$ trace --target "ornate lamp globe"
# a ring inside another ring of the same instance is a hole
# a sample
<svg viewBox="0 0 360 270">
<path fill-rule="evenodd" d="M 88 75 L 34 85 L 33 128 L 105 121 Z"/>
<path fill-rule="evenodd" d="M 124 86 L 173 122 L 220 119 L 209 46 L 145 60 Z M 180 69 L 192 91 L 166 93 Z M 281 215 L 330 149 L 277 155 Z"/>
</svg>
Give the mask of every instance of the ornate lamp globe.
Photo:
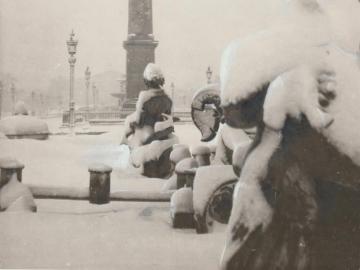
<svg viewBox="0 0 360 270">
<path fill-rule="evenodd" d="M 74 39 L 74 37 L 75 35 L 73 30 L 70 35 L 70 39 L 67 42 L 68 53 L 72 56 L 75 54 L 76 54 L 76 50 L 78 42 L 78 41 Z"/>
<path fill-rule="evenodd" d="M 206 72 L 207 77 L 208 81 L 208 83 L 212 83 L 211 82 L 212 73 L 213 73 L 210 66 L 209 66 Z"/>
</svg>

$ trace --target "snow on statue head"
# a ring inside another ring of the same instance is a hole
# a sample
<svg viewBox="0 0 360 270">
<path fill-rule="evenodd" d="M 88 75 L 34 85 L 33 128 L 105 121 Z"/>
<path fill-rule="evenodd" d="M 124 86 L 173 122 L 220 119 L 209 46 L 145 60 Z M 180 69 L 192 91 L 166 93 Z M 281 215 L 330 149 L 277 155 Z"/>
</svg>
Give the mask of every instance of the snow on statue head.
<svg viewBox="0 0 360 270">
<path fill-rule="evenodd" d="M 14 114 L 17 115 L 28 115 L 28 111 L 24 102 L 22 101 L 18 101 L 15 106 Z"/>
<path fill-rule="evenodd" d="M 144 78 L 144 83 L 148 88 L 161 89 L 165 82 L 164 76 L 160 68 L 160 67 L 153 63 L 149 63 L 146 67 L 143 74 Z"/>
<path fill-rule="evenodd" d="M 352 198 L 348 199 L 350 193 L 357 198 L 360 175 L 360 139 L 358 135 L 360 112 L 360 72 L 355 55 L 332 43 L 320 44 L 314 41 L 308 42 L 298 38 L 297 32 L 293 30 L 275 29 L 271 32 L 262 32 L 231 44 L 224 54 L 221 73 L 221 95 L 226 123 L 239 128 L 246 127 L 251 124 L 258 127 L 256 138 L 246 157 L 242 167 L 239 180 L 234 190 L 233 205 L 228 227 L 227 240 L 222 259 L 222 269 L 311 269 L 310 263 L 318 262 L 316 252 L 322 249 L 310 241 L 319 232 L 324 230 L 322 223 L 323 213 L 321 208 L 324 192 L 323 187 L 344 189 L 336 194 L 350 205 Z M 335 200 L 331 200 L 334 216 L 348 210 L 353 217 L 359 213 L 347 206 L 342 205 Z M 347 248 L 346 254 L 351 253 L 349 238 L 342 236 L 332 242 L 332 246 L 343 246 Z M 341 265 L 354 265 L 359 268 L 360 264 L 350 256 L 340 256 Z M 337 221 L 326 225 L 339 231 L 346 231 L 342 223 Z M 303 256 L 303 262 L 305 266 L 301 267 L 299 261 L 290 259 L 289 253 L 297 258 Z M 346 222 L 356 227 L 360 222 L 359 218 Z M 330 250 L 323 261 L 333 261 Z M 341 269 L 341 267 L 315 267 L 312 269 Z M 276 263 L 284 263 L 284 267 L 277 267 Z M 332 237 L 325 234 L 324 238 L 329 239 Z M 360 239 L 356 244 L 357 249 L 360 245 Z"/>
</svg>

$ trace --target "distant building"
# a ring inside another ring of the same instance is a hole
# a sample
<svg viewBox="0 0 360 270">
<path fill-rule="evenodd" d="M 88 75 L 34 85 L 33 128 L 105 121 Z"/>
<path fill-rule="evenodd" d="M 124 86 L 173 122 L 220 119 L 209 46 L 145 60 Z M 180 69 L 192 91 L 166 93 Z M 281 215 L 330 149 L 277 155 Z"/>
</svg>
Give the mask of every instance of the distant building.
<svg viewBox="0 0 360 270">
<path fill-rule="evenodd" d="M 124 41 L 124 47 L 127 52 L 126 67 L 126 100 L 124 106 L 125 108 L 130 110 L 135 109 L 135 103 L 140 91 L 144 89 L 145 87 L 143 80 L 143 73 L 146 66 L 149 62 L 155 62 L 155 49 L 159 42 L 154 40 L 153 32 L 152 11 L 152 0 L 129 0 L 128 23 L 128 36 L 126 41 Z"/>
</svg>

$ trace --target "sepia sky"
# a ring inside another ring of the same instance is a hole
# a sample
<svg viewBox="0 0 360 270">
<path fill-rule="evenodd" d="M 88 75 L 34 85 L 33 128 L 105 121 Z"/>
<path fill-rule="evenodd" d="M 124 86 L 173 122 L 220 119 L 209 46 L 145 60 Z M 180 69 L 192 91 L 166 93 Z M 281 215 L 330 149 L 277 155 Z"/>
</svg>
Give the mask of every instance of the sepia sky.
<svg viewBox="0 0 360 270">
<path fill-rule="evenodd" d="M 66 44 L 70 31 L 74 30 L 79 41 L 76 68 L 76 76 L 82 76 L 87 65 L 95 73 L 111 71 L 125 72 L 125 51 L 122 46 L 127 34 L 127 16 L 128 0 L 0 0 L 0 72 L 11 73 L 16 77 L 18 85 L 28 91 L 46 89 L 50 79 L 61 76 L 68 76 L 68 68 Z M 266 27 L 275 21 L 281 20 L 286 12 L 284 6 L 289 0 L 153 0 L 154 37 L 159 41 L 159 46 L 156 50 L 156 62 L 163 68 L 168 84 L 174 82 L 178 91 L 199 88 L 206 82 L 205 71 L 209 64 L 217 75 L 222 50 L 233 39 Z M 360 40 L 360 36 L 354 36 L 344 31 L 338 31 L 344 34 L 349 46 L 354 48 L 355 40 Z M 340 21 L 348 19 L 340 12 Z M 331 3 L 337 3 L 341 0 L 327 0 Z M 354 4 L 355 0 L 342 0 Z M 349 18 L 349 25 L 355 24 Z M 334 4 L 333 10 L 338 10 Z"/>
</svg>

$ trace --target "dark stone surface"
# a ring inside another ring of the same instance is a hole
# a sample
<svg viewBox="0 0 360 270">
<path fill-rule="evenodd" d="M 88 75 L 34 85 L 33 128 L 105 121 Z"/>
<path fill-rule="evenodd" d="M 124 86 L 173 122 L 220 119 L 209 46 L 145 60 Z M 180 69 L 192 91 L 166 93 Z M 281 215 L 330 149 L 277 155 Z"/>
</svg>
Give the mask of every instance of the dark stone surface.
<svg viewBox="0 0 360 270">
<path fill-rule="evenodd" d="M 123 43 L 127 53 L 126 70 L 126 79 L 127 83 L 126 96 L 127 99 L 137 98 L 141 90 L 145 89 L 145 85 L 143 79 L 143 73 L 145 68 L 148 63 L 155 63 L 155 49 L 159 43 L 154 40 L 153 34 L 152 11 L 152 0 L 129 0 L 128 34 L 128 39 Z"/>
<path fill-rule="evenodd" d="M 270 225 L 266 228 L 259 227 L 250 232 L 249 236 L 227 264 L 225 269 L 268 270 L 281 270 L 285 269 L 302 270 L 336 270 L 341 269 L 358 270 L 360 266 L 360 215 L 359 198 L 360 168 L 328 142 L 326 138 L 310 127 L 305 119 L 300 122 L 288 120 L 283 131 L 284 138 L 278 151 L 274 154 L 269 163 L 268 173 L 262 186 L 263 192 L 274 212 Z M 235 241 L 245 228 L 234 227 L 232 233 Z"/>
<path fill-rule="evenodd" d="M 90 175 L 89 196 L 89 202 L 95 204 L 104 204 L 109 203 L 110 199 L 110 172 L 104 172 L 90 171 Z"/>
<path fill-rule="evenodd" d="M 173 167 L 171 164 L 170 159 L 170 154 L 172 150 L 172 147 L 170 147 L 162 153 L 162 154 L 158 160 L 154 160 L 147 162 L 144 164 L 144 168 L 143 175 L 152 178 L 166 178 L 170 177 Z"/>
<path fill-rule="evenodd" d="M 185 229 L 186 228 L 195 228 L 195 224 L 194 215 L 193 213 L 175 213 L 173 218 L 172 223 L 173 228 Z"/>
</svg>

